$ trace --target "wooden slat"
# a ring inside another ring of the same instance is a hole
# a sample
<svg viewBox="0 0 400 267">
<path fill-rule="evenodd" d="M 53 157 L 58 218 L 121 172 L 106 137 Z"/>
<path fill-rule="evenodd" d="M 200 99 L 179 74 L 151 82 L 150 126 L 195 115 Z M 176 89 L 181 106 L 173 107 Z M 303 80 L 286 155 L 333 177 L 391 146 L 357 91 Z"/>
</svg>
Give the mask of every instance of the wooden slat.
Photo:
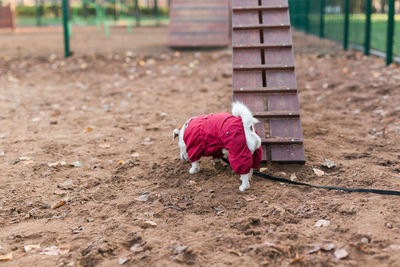
<svg viewBox="0 0 400 267">
<path fill-rule="evenodd" d="M 263 87 L 255 88 L 241 87 L 243 88 L 238 88 L 233 90 L 233 93 L 236 94 L 250 94 L 248 93 L 255 94 L 264 94 L 283 93 L 290 93 L 295 94 L 297 93 L 297 89 L 293 88 L 273 88 Z"/>
<path fill-rule="evenodd" d="M 281 23 L 283 24 L 263 24 L 245 25 L 234 25 L 233 28 L 235 30 L 250 30 L 254 29 L 257 30 L 261 29 L 265 29 L 280 28 L 278 29 L 286 28 L 290 28 L 290 24 L 285 24 Z"/>
<path fill-rule="evenodd" d="M 303 140 L 302 139 L 292 138 L 261 138 L 262 144 L 273 145 L 286 145 L 299 144 L 303 144 Z"/>
<path fill-rule="evenodd" d="M 211 0 L 205 1 L 189 0 L 171 0 L 170 17 L 170 22 L 168 40 L 168 45 L 171 47 L 221 47 L 229 45 L 229 0 Z"/>
<path fill-rule="evenodd" d="M 267 44 L 263 43 L 265 44 L 248 44 L 244 45 L 244 44 L 233 45 L 232 48 L 235 49 L 255 49 L 272 48 L 291 48 L 292 46 L 292 44 L 272 44 L 274 43 Z"/>
<path fill-rule="evenodd" d="M 269 70 L 286 69 L 293 69 L 294 67 L 294 65 L 287 65 L 277 64 L 271 65 L 262 64 L 258 65 L 233 65 L 233 70 L 240 70 L 244 71 L 249 70 Z"/>
<path fill-rule="evenodd" d="M 175 6 L 171 9 L 174 10 L 195 10 L 193 11 L 206 10 L 210 11 L 219 10 L 225 10 L 225 7 L 223 6 Z"/>
<path fill-rule="evenodd" d="M 299 112 L 297 111 L 265 111 L 261 112 L 253 112 L 253 116 L 256 118 L 272 119 L 275 118 L 295 118 L 300 116 Z"/>
<path fill-rule="evenodd" d="M 232 0 L 232 8 L 243 7 L 249 7 L 258 6 L 259 4 L 259 0 Z M 286 0 L 279 0 L 269 1 L 263 0 L 262 7 L 279 6 L 288 6 L 288 1 Z"/>
<path fill-rule="evenodd" d="M 273 10 L 288 9 L 288 6 L 278 5 L 273 5 L 269 6 L 256 6 L 240 7 L 236 7 L 232 8 L 233 13 L 234 12 L 251 11 L 258 11 L 269 10 Z"/>
</svg>

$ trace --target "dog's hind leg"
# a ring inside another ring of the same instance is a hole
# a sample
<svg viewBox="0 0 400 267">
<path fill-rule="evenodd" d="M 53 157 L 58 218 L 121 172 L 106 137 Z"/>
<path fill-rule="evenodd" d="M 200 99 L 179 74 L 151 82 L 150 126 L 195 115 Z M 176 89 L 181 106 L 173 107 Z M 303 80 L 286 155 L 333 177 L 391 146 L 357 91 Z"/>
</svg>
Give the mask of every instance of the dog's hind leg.
<svg viewBox="0 0 400 267">
<path fill-rule="evenodd" d="M 250 188 L 250 181 L 253 173 L 253 169 L 252 168 L 248 174 L 241 175 L 240 178 L 242 182 L 241 186 L 239 188 L 240 191 L 244 191 L 249 188 Z"/>
<path fill-rule="evenodd" d="M 194 161 L 193 163 L 192 161 L 192 166 L 190 170 L 189 171 L 190 174 L 194 174 L 199 172 L 200 170 L 200 168 L 199 161 Z"/>
</svg>

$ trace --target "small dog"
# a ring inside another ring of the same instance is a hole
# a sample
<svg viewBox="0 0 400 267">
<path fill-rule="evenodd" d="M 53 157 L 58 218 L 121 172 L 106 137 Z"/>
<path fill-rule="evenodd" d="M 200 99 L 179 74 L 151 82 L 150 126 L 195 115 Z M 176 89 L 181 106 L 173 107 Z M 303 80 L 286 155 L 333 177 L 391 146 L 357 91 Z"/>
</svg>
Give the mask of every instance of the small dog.
<svg viewBox="0 0 400 267">
<path fill-rule="evenodd" d="M 173 131 L 173 140 L 178 136 L 180 151 L 180 157 L 184 160 L 189 160 L 193 163 L 188 173 L 193 174 L 200 171 L 199 159 L 204 156 L 212 156 L 214 161 L 214 165 L 220 163 L 221 159 L 224 155 L 228 157 L 232 168 L 240 177 L 242 183 L 238 190 L 243 191 L 250 187 L 250 180 L 252 176 L 254 168 L 258 168 L 261 162 L 262 156 L 261 139 L 257 134 L 253 125 L 259 122 L 245 105 L 239 102 L 234 102 L 232 108 L 232 115 L 228 113 L 209 114 L 191 118 L 186 121 L 184 125 Z"/>
</svg>

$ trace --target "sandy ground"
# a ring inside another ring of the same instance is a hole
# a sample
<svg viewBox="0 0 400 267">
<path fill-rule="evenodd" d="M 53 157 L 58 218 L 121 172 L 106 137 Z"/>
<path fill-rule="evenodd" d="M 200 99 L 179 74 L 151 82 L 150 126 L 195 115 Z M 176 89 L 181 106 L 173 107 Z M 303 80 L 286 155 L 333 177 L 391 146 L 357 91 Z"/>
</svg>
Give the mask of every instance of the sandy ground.
<svg viewBox="0 0 400 267">
<path fill-rule="evenodd" d="M 0 257 L 0 266 L 117 266 L 123 263 L 127 266 L 280 266 L 284 265 L 317 266 L 400 266 L 400 197 L 310 189 L 267 181 L 254 177 L 249 191 L 239 193 L 240 180 L 228 169 L 217 171 L 206 157 L 202 162 L 203 170 L 197 175 L 188 174 L 189 164 L 180 161 L 177 143 L 171 141 L 171 130 L 191 116 L 231 110 L 231 51 L 227 50 L 176 53 L 165 48 L 166 28 L 143 28 L 129 35 L 121 31 L 107 40 L 96 33 L 77 32 L 71 43 L 76 56 L 63 60 L 60 33 L 0 34 Z M 303 165 L 265 164 L 263 172 L 314 184 L 400 190 L 400 96 L 399 92 L 400 70 L 397 66 L 384 67 L 383 59 L 363 56 L 356 52 L 343 53 L 336 45 L 297 33 L 294 37 L 299 92 L 307 163 Z M 328 170 L 322 166 L 325 158 L 335 161 L 336 167 Z M 319 177 L 314 173 L 313 167 L 326 173 Z M 314 226 L 322 219 L 326 226 Z"/>
</svg>

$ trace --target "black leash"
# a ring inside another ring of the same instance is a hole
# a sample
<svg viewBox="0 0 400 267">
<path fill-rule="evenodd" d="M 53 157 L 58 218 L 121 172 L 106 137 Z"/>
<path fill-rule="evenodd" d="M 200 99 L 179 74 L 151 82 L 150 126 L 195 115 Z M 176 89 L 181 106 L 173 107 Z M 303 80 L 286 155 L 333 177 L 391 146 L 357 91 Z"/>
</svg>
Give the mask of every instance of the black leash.
<svg viewBox="0 0 400 267">
<path fill-rule="evenodd" d="M 311 185 L 306 183 L 298 182 L 283 178 L 276 177 L 266 174 L 255 171 L 254 170 L 253 175 L 266 179 L 275 181 L 280 182 L 296 185 L 306 186 L 312 188 L 322 189 L 335 190 L 351 192 L 361 192 L 378 194 L 385 195 L 395 195 L 400 196 L 400 191 L 386 190 L 371 189 L 355 188 L 346 188 L 327 186 L 319 186 Z M 223 158 L 222 159 L 223 161 L 229 165 L 230 165 L 229 161 L 227 159 Z"/>
</svg>

